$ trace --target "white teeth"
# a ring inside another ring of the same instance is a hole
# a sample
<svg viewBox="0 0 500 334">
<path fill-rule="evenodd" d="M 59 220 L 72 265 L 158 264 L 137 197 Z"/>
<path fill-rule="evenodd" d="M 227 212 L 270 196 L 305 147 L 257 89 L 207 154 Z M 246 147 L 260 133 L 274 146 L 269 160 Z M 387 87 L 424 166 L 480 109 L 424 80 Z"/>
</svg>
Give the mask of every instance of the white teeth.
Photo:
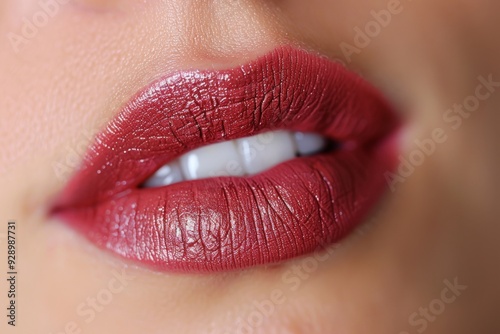
<svg viewBox="0 0 500 334">
<path fill-rule="evenodd" d="M 268 169 L 281 163 L 293 159 L 296 155 L 295 144 L 292 136 L 289 132 L 283 131 L 275 131 L 240 139 L 236 141 L 243 158 L 244 166 L 247 174 L 256 174 Z"/>
<path fill-rule="evenodd" d="M 323 150 L 327 143 L 325 138 L 317 134 L 310 133 L 296 132 L 294 135 L 298 153 L 303 156 L 307 155 L 311 155 L 319 152 Z"/>
<path fill-rule="evenodd" d="M 315 134 L 298 132 L 294 133 L 286 131 L 273 131 L 250 137 L 208 145 L 191 151 L 185 154 L 178 159 L 162 167 L 142 185 L 147 188 L 164 186 L 187 180 L 192 180 L 222 176 L 240 176 L 257 174 L 284 162 L 292 159 L 299 155 L 310 155 L 322 151 L 326 146 L 326 139 L 319 135 Z"/>
<path fill-rule="evenodd" d="M 165 165 L 158 170 L 155 174 L 144 183 L 144 187 L 156 187 L 168 185 L 179 182 L 183 181 L 184 179 L 178 160 L 171 163 L 166 165 Z"/>
<path fill-rule="evenodd" d="M 237 151 L 234 141 L 227 141 L 210 145 L 196 149 L 187 153 L 180 158 L 181 168 L 187 180 L 191 180 L 219 176 L 242 176 L 246 174 L 241 166 L 240 156 Z"/>
</svg>

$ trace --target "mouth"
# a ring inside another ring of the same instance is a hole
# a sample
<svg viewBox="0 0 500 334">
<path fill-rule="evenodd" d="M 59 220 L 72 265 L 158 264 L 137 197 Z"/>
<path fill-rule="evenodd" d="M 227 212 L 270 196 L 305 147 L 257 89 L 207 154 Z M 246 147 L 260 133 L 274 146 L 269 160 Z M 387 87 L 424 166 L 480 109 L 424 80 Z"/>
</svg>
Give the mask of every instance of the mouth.
<svg viewBox="0 0 500 334">
<path fill-rule="evenodd" d="M 380 93 L 360 77 L 326 58 L 285 45 L 247 64 L 228 70 L 197 70 L 178 72 L 157 80 L 134 96 L 98 136 L 86 155 L 80 169 L 54 201 L 51 214 L 74 228 L 99 247 L 159 271 L 188 272 L 219 272 L 278 262 L 319 250 L 346 237 L 362 220 L 371 207 L 384 192 L 384 173 L 394 167 L 394 151 L 388 149 L 391 137 L 398 125 L 398 119 Z"/>
</svg>

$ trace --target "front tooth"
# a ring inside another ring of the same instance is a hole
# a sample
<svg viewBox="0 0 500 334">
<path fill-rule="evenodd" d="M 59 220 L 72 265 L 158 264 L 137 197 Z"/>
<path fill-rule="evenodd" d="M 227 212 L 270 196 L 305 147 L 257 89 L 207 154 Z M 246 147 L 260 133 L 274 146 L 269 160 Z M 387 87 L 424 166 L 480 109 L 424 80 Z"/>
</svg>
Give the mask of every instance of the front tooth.
<svg viewBox="0 0 500 334">
<path fill-rule="evenodd" d="M 292 135 L 288 132 L 284 131 L 277 131 L 275 132 L 270 132 L 250 137 L 239 139 L 236 141 L 242 158 L 245 169 L 248 174 L 256 174 L 275 166 L 285 161 L 292 159 L 296 156 L 296 151 Z"/>
<path fill-rule="evenodd" d="M 234 141 L 226 141 L 199 148 L 187 153 L 180 158 L 181 167 L 185 177 L 189 180 L 221 176 L 241 176 L 245 175 L 244 169 Z"/>
<path fill-rule="evenodd" d="M 157 187 L 164 186 L 183 181 L 184 179 L 179 163 L 175 161 L 162 167 L 151 177 L 144 183 L 144 187 Z"/>
<path fill-rule="evenodd" d="M 325 138 L 319 135 L 311 133 L 296 132 L 295 134 L 294 132 L 295 142 L 297 146 L 297 149 L 300 155 L 311 155 L 319 152 L 323 150 L 326 146 L 326 142 Z"/>
</svg>

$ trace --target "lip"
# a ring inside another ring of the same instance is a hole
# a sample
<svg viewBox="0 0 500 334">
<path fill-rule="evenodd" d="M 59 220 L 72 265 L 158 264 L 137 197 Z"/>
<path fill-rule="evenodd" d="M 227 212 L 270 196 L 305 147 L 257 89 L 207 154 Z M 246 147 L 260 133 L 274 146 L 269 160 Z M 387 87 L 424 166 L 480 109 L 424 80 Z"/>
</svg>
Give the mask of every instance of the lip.
<svg viewBox="0 0 500 334">
<path fill-rule="evenodd" d="M 51 213 L 80 232 L 96 245 L 123 257 L 161 271 L 194 272 L 218 272 L 277 262 L 318 250 L 343 238 L 361 222 L 363 217 L 384 191 L 384 173 L 394 167 L 394 153 L 388 144 L 398 122 L 391 108 L 378 91 L 358 76 L 326 58 L 284 45 L 252 62 L 233 69 L 213 71 L 199 70 L 179 72 L 157 80 L 134 96 L 98 136 L 88 151 L 79 170 L 55 200 Z M 207 144 L 249 136 L 277 129 L 318 133 L 338 141 L 355 143 L 333 152 L 291 160 L 262 173 L 244 178 L 222 177 L 182 182 L 165 187 L 144 189 L 139 186 L 160 167 L 188 151 Z"/>
</svg>

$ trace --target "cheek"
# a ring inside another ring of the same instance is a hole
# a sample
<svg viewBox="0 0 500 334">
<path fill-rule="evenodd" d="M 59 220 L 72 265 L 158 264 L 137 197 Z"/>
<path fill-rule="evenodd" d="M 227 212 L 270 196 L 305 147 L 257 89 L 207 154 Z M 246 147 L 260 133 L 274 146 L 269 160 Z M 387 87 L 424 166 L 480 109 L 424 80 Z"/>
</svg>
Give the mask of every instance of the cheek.
<svg viewBox="0 0 500 334">
<path fill-rule="evenodd" d="M 125 9 L 130 8 L 135 5 L 140 6 L 142 2 L 131 0 L 72 0 L 72 3 L 77 6 L 84 10 L 100 12 L 104 11 L 120 9 Z"/>
<path fill-rule="evenodd" d="M 117 78 L 125 74 L 126 63 L 130 61 L 131 56 L 122 55 L 122 51 L 128 54 L 128 49 L 120 44 L 119 38 L 128 34 L 130 30 L 129 21 L 123 18 L 100 15 L 97 20 L 92 20 L 71 3 L 59 5 L 58 9 L 52 12 L 49 7 L 40 6 L 26 9 L 21 12 L 11 11 L 8 17 L 16 19 L 2 23 L 0 33 L 10 38 L 1 38 L 0 59 L 0 70 L 2 74 L 0 102 L 0 109 L 3 153 L 0 157 L 0 164 L 8 171 L 16 173 L 16 168 L 25 164 L 28 159 L 39 161 L 38 170 L 60 160 L 72 160 L 66 165 L 71 171 L 78 165 L 80 156 L 69 158 L 74 148 L 80 148 L 91 140 L 94 131 L 104 124 L 106 120 L 105 110 L 120 103 L 116 100 L 117 91 L 113 92 L 110 88 L 116 86 Z M 51 170 L 44 178 L 54 180 L 56 176 Z M 46 17 L 47 21 L 40 21 L 40 17 Z M 106 19 L 111 23 L 105 24 Z"/>
</svg>

